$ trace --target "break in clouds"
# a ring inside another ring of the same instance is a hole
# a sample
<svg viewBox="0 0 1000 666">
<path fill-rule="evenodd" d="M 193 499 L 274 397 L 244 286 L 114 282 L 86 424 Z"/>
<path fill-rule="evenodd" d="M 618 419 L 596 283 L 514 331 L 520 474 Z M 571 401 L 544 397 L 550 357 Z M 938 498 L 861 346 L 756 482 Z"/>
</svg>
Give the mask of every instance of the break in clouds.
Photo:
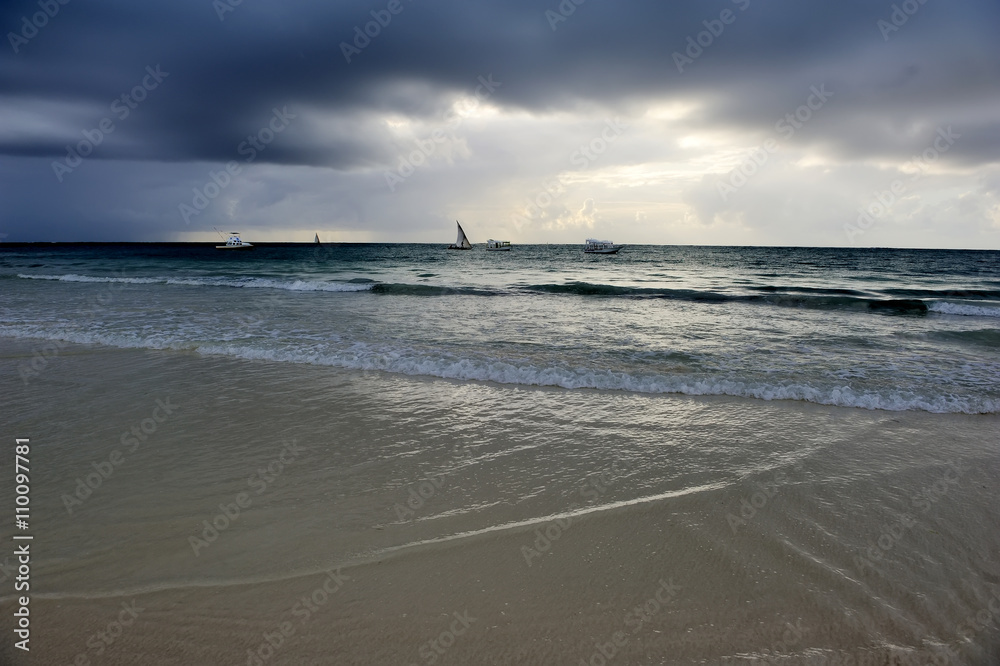
<svg viewBox="0 0 1000 666">
<path fill-rule="evenodd" d="M 449 241 L 456 217 L 476 242 L 493 235 L 519 242 L 578 242 L 591 234 L 633 243 L 1000 247 L 1000 87 L 999 5 L 987 1 L 811 2 L 740 0 L 655 6 L 648 3 L 578 0 L 490 3 L 414 0 L 339 3 L 206 0 L 145 4 L 115 1 L 35 0 L 6 3 L 0 11 L 5 38 L 0 63 L 0 187 L 5 203 L 0 225 L 3 240 L 209 240 L 213 226 L 235 226 L 257 240 L 308 241 L 317 230 L 325 240 Z"/>
</svg>

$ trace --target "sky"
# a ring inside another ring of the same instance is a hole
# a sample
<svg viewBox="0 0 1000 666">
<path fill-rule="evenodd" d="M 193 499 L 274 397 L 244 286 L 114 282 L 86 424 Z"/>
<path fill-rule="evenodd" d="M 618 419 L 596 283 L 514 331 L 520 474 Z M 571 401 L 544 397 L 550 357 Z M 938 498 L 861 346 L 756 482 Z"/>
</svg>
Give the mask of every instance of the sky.
<svg viewBox="0 0 1000 666">
<path fill-rule="evenodd" d="M 205 241 L 219 238 L 213 229 L 241 231 L 244 240 L 309 242 L 317 232 L 323 241 L 454 242 L 456 218 L 475 244 L 493 237 L 519 243 L 581 243 L 590 236 L 622 243 L 977 248 L 1000 249 L 1000 4 L 993 0 L 841 0 L 724 0 L 670 3 L 647 0 L 390 0 L 331 2 L 299 0 L 7 0 L 0 13 L 0 241 Z"/>
</svg>

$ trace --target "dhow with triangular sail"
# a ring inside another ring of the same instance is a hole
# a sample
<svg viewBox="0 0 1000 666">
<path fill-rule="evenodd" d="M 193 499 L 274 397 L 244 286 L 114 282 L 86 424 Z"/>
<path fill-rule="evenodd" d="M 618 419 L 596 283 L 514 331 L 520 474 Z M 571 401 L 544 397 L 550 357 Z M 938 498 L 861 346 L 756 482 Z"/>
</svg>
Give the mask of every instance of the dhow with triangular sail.
<svg viewBox="0 0 1000 666">
<path fill-rule="evenodd" d="M 467 237 L 459 222 L 456 220 L 457 230 L 457 238 L 456 243 L 448 246 L 447 249 L 452 250 L 470 250 L 472 246 Z"/>
</svg>

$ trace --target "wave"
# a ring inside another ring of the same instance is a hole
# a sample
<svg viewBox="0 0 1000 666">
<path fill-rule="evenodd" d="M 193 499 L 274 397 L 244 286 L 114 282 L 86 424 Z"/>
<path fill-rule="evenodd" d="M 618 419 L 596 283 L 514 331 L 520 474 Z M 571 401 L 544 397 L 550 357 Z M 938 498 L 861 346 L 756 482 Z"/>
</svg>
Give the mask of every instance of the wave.
<svg viewBox="0 0 1000 666">
<path fill-rule="evenodd" d="M 457 295 L 490 296 L 503 295 L 503 291 L 499 290 L 475 287 L 447 286 L 420 284 L 396 283 L 378 283 L 371 286 L 371 291 L 378 294 L 391 295 L 432 296 Z"/>
<path fill-rule="evenodd" d="M 888 390 L 881 392 L 854 389 L 843 385 L 814 385 L 806 381 L 763 381 L 735 376 L 711 377 L 682 374 L 631 373 L 597 368 L 519 364 L 493 358 L 461 358 L 446 354 L 400 348 L 384 349 L 357 343 L 346 349 L 317 352 L 315 348 L 304 349 L 263 347 L 244 342 L 198 342 L 158 336 L 102 332 L 72 332 L 44 330 L 32 327 L 0 326 L 0 336 L 54 340 L 128 348 L 195 351 L 207 355 L 218 355 L 270 362 L 306 364 L 337 367 L 352 370 L 381 371 L 399 374 L 514 385 L 621 391 L 652 394 L 679 394 L 695 396 L 728 396 L 766 400 L 794 400 L 826 405 L 890 411 L 918 411 L 973 414 L 1000 413 L 1000 399 L 950 393 L 925 395 L 914 391 Z"/>
<path fill-rule="evenodd" d="M 936 313 L 952 315 L 965 316 L 1000 317 L 1000 307 L 995 307 L 940 301 L 929 304 L 929 310 Z"/>
<path fill-rule="evenodd" d="M 922 314 L 928 311 L 928 305 L 919 299 L 881 299 L 850 294 L 864 294 L 853 290 L 839 289 L 759 287 L 755 289 L 775 293 L 755 294 L 732 294 L 701 290 L 640 287 L 573 282 L 562 284 L 542 284 L 525 286 L 523 290 L 545 293 L 587 296 L 654 298 L 704 303 L 721 303 L 732 302 L 764 304 L 783 307 L 796 307 L 814 309 L 862 309 L 901 314 Z M 784 291 L 802 293 L 776 293 L 780 289 Z"/>
<path fill-rule="evenodd" d="M 918 299 L 904 299 L 900 300 L 868 300 L 867 307 L 872 310 L 883 311 L 897 313 L 926 313 L 929 308 L 924 302 Z"/>
<path fill-rule="evenodd" d="M 785 286 L 776 286 L 766 285 L 764 286 L 752 286 L 748 288 L 756 291 L 771 292 L 812 293 L 830 295 L 864 296 L 867 294 L 861 291 L 843 288 L 825 288 L 807 287 Z"/>
<path fill-rule="evenodd" d="M 118 277 L 71 274 L 52 275 L 42 274 L 17 274 L 17 278 L 85 283 L 157 284 L 238 288 L 256 288 L 314 292 L 371 292 L 382 295 L 427 296 L 463 295 L 468 296 L 494 296 L 515 293 L 529 293 L 591 297 L 652 298 L 701 303 L 744 303 L 812 309 L 873 311 L 886 314 L 924 314 L 928 312 L 951 315 L 1000 317 L 1000 305 L 959 303 L 943 300 L 927 302 L 919 298 L 891 299 L 880 298 L 855 290 L 834 288 L 759 286 L 748 288 L 763 293 L 741 294 L 707 290 L 628 286 L 582 282 L 522 285 L 505 288 L 399 283 L 382 283 L 366 278 L 354 278 L 341 282 L 303 279 L 284 279 L 257 277 Z M 985 290 L 896 290 L 885 290 L 886 294 L 963 295 L 987 298 L 996 292 Z"/>
<path fill-rule="evenodd" d="M 70 274 L 59 275 L 25 274 L 18 274 L 17 278 L 68 282 L 91 283 L 153 284 L 163 284 L 189 286 L 207 286 L 241 288 L 264 288 L 294 291 L 317 291 L 340 292 L 370 291 L 374 285 L 373 281 L 363 278 L 356 278 L 347 282 L 330 282 L 295 279 L 289 280 L 281 280 L 269 278 L 236 278 L 214 277 L 191 278 L 149 277 L 111 277 Z"/>
</svg>

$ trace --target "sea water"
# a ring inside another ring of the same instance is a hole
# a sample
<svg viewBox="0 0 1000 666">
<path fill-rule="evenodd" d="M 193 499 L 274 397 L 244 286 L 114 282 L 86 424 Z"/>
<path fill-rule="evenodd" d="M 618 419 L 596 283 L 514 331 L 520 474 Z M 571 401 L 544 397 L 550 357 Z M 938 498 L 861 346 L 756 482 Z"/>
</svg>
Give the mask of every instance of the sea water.
<svg viewBox="0 0 1000 666">
<path fill-rule="evenodd" d="M 454 251 L 431 245 L 262 246 L 245 253 L 194 245 L 0 246 L 0 405 L 9 437 L 31 437 L 32 611 L 39 625 L 37 656 L 47 663 L 72 663 L 81 653 L 113 663 L 256 663 L 245 654 L 283 621 L 300 622 L 290 609 L 341 566 L 351 581 L 267 663 L 289 663 L 424 663 L 418 648 L 441 633 L 438 619 L 468 608 L 479 621 L 447 656 L 451 663 L 578 663 L 625 625 L 623 619 L 667 581 L 680 587 L 669 607 L 643 622 L 615 663 L 731 663 L 794 654 L 790 663 L 948 663 L 997 663 L 1000 530 L 995 511 L 1000 360 L 1000 252 L 629 246 L 615 256 L 585 256 L 580 246 L 515 246 L 512 252 Z M 90 640 L 132 600 L 145 610 L 141 621 L 98 656 Z M 13 484 L 0 484 L 0 505 L 14 506 Z"/>
<path fill-rule="evenodd" d="M 209 245 L 0 246 L 0 335 L 137 348 L 188 350 L 204 354 L 517 385 L 797 400 L 870 409 L 995 414 L 1000 405 L 1000 253 L 987 251 L 629 246 L 617 255 L 588 255 L 574 245 L 516 245 L 512 252 L 454 251 L 428 244 L 263 245 L 250 252 L 218 251 Z"/>
</svg>

